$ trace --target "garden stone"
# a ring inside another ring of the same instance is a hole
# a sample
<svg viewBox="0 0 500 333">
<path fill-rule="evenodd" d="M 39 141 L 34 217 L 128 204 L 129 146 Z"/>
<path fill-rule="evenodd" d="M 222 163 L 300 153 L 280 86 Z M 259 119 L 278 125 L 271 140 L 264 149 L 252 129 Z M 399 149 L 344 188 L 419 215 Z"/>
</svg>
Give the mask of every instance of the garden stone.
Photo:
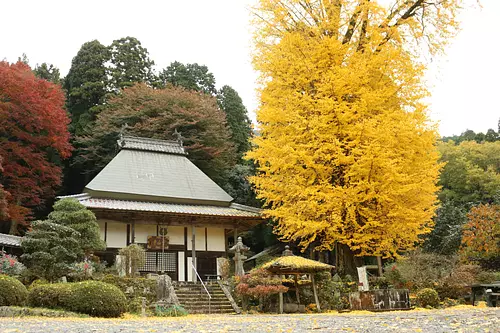
<svg viewBox="0 0 500 333">
<path fill-rule="evenodd" d="M 175 290 L 173 286 L 171 278 L 167 274 L 163 275 L 160 275 L 157 280 L 157 301 L 166 304 L 171 304 L 180 305 L 179 301 L 176 295 Z"/>
</svg>

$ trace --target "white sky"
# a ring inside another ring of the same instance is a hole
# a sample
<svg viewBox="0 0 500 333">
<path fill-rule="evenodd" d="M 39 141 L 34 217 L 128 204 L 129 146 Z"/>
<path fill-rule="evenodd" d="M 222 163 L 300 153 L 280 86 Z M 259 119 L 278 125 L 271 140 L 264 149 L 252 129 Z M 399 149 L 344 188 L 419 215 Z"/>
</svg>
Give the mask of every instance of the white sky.
<svg viewBox="0 0 500 333">
<path fill-rule="evenodd" d="M 158 70 L 167 66 L 173 61 L 204 64 L 214 73 L 218 87 L 228 84 L 238 91 L 254 119 L 253 112 L 257 106 L 255 95 L 255 80 L 257 76 L 250 63 L 250 34 L 248 4 L 255 0 L 210 0 L 159 1 L 91 0 L 84 1 L 28 0 L 21 1 L 3 0 L 0 6 L 3 13 L 0 23 L 0 58 L 14 62 L 22 53 L 26 53 L 32 66 L 45 61 L 59 67 L 64 77 L 71 65 L 71 61 L 83 43 L 95 39 L 106 45 L 119 38 L 129 36 L 137 37 L 148 50 Z M 484 132 L 489 128 L 497 129 L 497 123 L 500 116 L 500 107 L 498 102 L 500 70 L 500 27 L 496 18 L 500 12 L 500 0 L 480 0 L 484 9 L 468 9 L 462 16 L 462 31 L 448 49 L 446 56 L 433 62 L 428 78 L 433 96 L 430 100 L 433 120 L 440 121 L 441 135 L 459 134 L 467 129 Z"/>
</svg>

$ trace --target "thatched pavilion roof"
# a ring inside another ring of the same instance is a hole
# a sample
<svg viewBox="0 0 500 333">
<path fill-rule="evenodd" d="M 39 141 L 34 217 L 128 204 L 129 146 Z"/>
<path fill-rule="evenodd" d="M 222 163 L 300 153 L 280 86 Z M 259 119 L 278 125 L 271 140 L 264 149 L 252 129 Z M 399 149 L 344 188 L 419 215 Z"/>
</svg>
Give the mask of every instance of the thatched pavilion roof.
<svg viewBox="0 0 500 333">
<path fill-rule="evenodd" d="M 328 271 L 335 267 L 333 266 L 313 260 L 304 258 L 299 256 L 291 255 L 287 255 L 272 260 L 262 265 L 262 269 L 263 268 L 273 273 L 288 274 L 313 273 L 321 271 Z"/>
</svg>

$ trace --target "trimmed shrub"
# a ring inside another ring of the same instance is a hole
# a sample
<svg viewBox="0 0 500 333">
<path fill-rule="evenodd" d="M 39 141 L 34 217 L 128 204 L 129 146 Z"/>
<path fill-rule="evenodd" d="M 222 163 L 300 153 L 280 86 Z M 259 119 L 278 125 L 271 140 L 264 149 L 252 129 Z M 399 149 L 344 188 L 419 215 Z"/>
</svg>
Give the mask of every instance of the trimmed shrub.
<svg viewBox="0 0 500 333">
<path fill-rule="evenodd" d="M 32 288 L 29 295 L 29 305 L 37 307 L 58 308 L 70 311 L 77 312 L 99 317 L 118 317 L 127 310 L 127 303 L 125 295 L 116 287 L 106 283 L 95 281 L 87 281 L 76 283 L 63 283 L 39 285 Z"/>
<path fill-rule="evenodd" d="M 33 307 L 54 308 L 64 308 L 64 302 L 69 298 L 71 294 L 72 284 L 67 283 L 47 284 L 41 284 L 39 283 L 30 289 L 28 297 L 28 304 Z"/>
<path fill-rule="evenodd" d="M 418 306 L 423 307 L 432 307 L 434 308 L 439 306 L 439 301 L 440 303 L 439 297 L 437 291 L 431 288 L 425 288 L 417 292 L 416 297 L 416 301 Z"/>
<path fill-rule="evenodd" d="M 14 278 L 4 275 L 0 275 L 0 306 L 18 306 L 23 305 L 27 297 L 28 293 L 27 289 L 21 282 Z"/>
<path fill-rule="evenodd" d="M 70 311 L 78 312 L 88 314 L 92 316 L 103 317 L 120 317 L 127 309 L 127 299 L 121 290 L 111 284 L 95 281 L 85 281 L 71 284 L 71 295 L 64 300 L 64 308 Z"/>
</svg>

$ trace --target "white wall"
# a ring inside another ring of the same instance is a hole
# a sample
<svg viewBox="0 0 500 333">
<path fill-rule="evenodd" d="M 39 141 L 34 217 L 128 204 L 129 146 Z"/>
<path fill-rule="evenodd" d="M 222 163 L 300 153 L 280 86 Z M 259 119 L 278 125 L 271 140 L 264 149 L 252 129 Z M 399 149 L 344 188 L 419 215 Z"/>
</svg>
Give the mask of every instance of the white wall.
<svg viewBox="0 0 500 333">
<path fill-rule="evenodd" d="M 106 243 L 108 248 L 122 248 L 127 246 L 126 236 L 127 234 L 127 224 L 119 222 L 113 222 L 107 221 L 107 239 Z"/>
<path fill-rule="evenodd" d="M 208 244 L 207 250 L 210 251 L 225 251 L 225 236 L 224 229 L 222 228 L 208 228 L 207 231 L 207 246 Z"/>
<path fill-rule="evenodd" d="M 195 239 L 196 245 L 195 247 L 196 251 L 204 251 L 206 250 L 205 239 L 205 228 L 195 228 L 195 234 L 196 232 Z M 188 227 L 188 250 L 192 250 L 192 227 Z"/>
<path fill-rule="evenodd" d="M 147 243 L 147 237 L 150 236 L 156 236 L 157 232 L 157 226 L 155 225 L 140 224 L 136 224 L 135 227 L 135 242 L 138 243 Z"/>
<path fill-rule="evenodd" d="M 181 251 L 179 252 L 178 253 L 178 280 L 181 281 L 186 281 L 185 278 L 185 264 L 184 253 L 185 252 Z"/>
<path fill-rule="evenodd" d="M 171 244 L 180 245 L 184 245 L 184 227 L 180 226 L 168 226 L 167 228 L 169 240 L 170 245 Z M 190 238 L 188 233 L 188 235 L 188 241 Z M 190 230 L 190 228 L 187 229 Z"/>
<path fill-rule="evenodd" d="M 192 281 L 193 269 L 191 264 L 192 262 L 192 257 L 187 257 L 187 262 L 188 268 L 187 273 L 187 281 Z"/>
</svg>

